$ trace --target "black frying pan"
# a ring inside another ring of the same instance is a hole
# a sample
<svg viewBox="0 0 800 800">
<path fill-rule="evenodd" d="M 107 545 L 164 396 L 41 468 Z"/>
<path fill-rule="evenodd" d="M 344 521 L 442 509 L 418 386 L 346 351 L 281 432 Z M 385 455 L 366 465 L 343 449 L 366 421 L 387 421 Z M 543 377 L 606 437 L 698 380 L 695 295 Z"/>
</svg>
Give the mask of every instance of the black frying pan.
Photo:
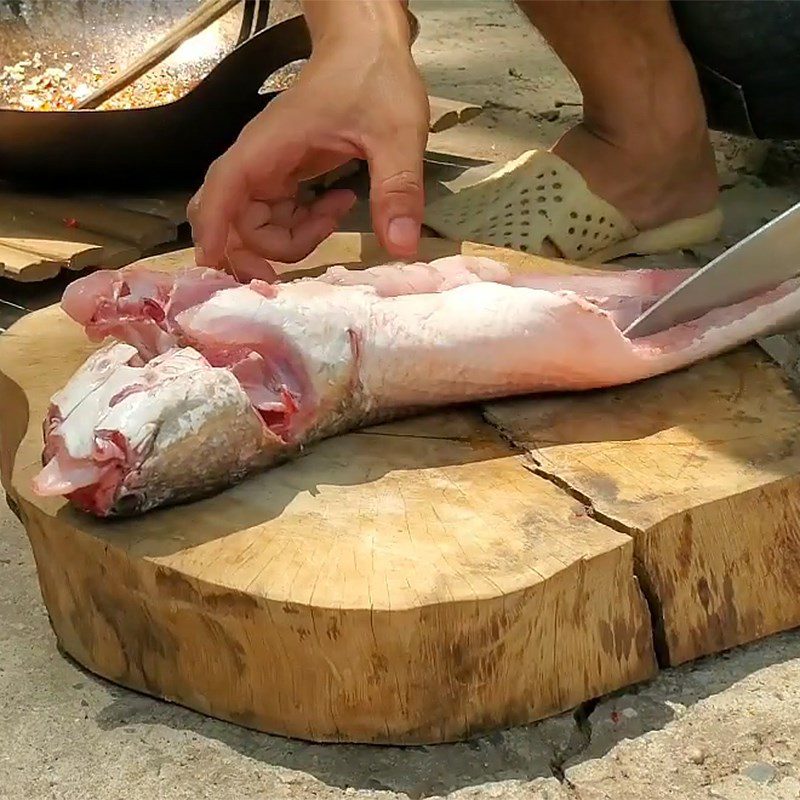
<svg viewBox="0 0 800 800">
<path fill-rule="evenodd" d="M 310 57 L 311 43 L 304 17 L 295 16 L 257 33 L 230 52 L 203 80 L 177 101 L 154 107 L 100 111 L 92 110 L 36 112 L 0 109 L 0 179 L 24 188 L 73 189 L 91 191 L 139 191 L 151 188 L 197 188 L 211 162 L 232 144 L 244 126 L 279 93 L 258 94 L 265 80 L 284 65 Z"/>
</svg>

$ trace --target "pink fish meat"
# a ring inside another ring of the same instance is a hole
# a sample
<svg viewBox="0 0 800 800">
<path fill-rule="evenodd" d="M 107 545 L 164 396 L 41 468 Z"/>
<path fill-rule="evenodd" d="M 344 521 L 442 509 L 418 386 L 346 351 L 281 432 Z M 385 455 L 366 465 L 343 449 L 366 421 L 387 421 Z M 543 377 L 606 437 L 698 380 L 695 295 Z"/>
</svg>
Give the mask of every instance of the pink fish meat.
<svg viewBox="0 0 800 800">
<path fill-rule="evenodd" d="M 138 268 L 97 272 L 70 285 L 61 305 L 93 341 L 106 341 L 53 398 L 44 423 L 43 468 L 33 482 L 39 495 L 65 495 L 75 506 L 98 516 L 129 515 L 215 493 L 257 471 L 287 460 L 314 441 L 365 425 L 441 406 L 550 391 L 585 390 L 633 382 L 695 363 L 787 325 L 800 312 L 800 281 L 793 280 L 746 302 L 715 310 L 698 319 L 650 337 L 630 341 L 621 331 L 642 311 L 687 277 L 689 270 L 649 270 L 566 276 L 513 276 L 504 264 L 485 258 L 454 256 L 424 264 L 386 265 L 361 271 L 332 267 L 322 277 L 274 284 L 257 281 L 244 285 L 222 273 L 195 267 L 171 275 Z"/>
</svg>

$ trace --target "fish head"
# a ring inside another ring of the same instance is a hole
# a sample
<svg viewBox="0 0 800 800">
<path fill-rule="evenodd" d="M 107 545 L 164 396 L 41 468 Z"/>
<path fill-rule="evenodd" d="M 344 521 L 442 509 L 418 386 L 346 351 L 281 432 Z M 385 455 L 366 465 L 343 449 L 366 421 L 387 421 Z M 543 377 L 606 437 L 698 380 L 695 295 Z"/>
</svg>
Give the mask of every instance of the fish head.
<svg viewBox="0 0 800 800">
<path fill-rule="evenodd" d="M 43 468 L 34 480 L 34 489 L 39 495 L 64 496 L 81 509 L 100 517 L 125 516 L 142 513 L 153 508 L 204 497 L 236 482 L 261 459 L 274 460 L 285 444 L 268 429 L 234 374 L 223 368 L 214 367 L 193 348 L 175 348 L 145 363 L 134 346 L 118 343 L 104 347 L 90 357 L 61 391 L 54 396 L 44 424 Z"/>
</svg>

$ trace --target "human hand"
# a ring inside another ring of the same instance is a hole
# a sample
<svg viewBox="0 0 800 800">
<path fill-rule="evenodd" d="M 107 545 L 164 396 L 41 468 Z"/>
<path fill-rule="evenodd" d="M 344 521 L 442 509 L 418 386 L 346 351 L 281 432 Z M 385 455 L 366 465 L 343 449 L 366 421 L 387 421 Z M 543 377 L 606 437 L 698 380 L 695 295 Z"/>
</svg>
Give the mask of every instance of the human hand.
<svg viewBox="0 0 800 800">
<path fill-rule="evenodd" d="M 334 189 L 306 206 L 297 196 L 300 183 L 323 174 L 355 158 L 367 160 L 370 173 L 370 202 L 373 227 L 380 242 L 395 258 L 410 258 L 416 254 L 424 205 L 422 167 L 429 122 L 427 92 L 407 47 L 375 41 L 356 47 L 351 36 L 346 43 L 338 40 L 318 46 L 293 86 L 275 99 L 245 127 L 236 142 L 211 165 L 203 184 L 188 207 L 198 264 L 232 269 L 241 277 L 264 277 L 271 271 L 263 259 L 292 262 L 302 259 L 335 229 L 356 200 L 352 192 Z"/>
</svg>

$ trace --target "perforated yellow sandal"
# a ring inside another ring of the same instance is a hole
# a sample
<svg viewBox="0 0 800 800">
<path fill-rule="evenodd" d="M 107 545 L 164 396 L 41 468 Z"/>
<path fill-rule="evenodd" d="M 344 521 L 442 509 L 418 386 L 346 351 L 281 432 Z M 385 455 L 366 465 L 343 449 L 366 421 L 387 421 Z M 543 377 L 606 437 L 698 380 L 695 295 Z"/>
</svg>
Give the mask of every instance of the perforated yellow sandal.
<svg viewBox="0 0 800 800">
<path fill-rule="evenodd" d="M 573 261 L 606 262 L 626 255 L 662 253 L 709 242 L 719 234 L 723 218 L 719 207 L 699 216 L 676 221 L 652 230 L 640 231 L 614 207 L 591 191 L 582 176 L 564 160 L 548 151 L 532 150 L 509 162 L 487 177 L 452 194 L 433 201 L 426 209 L 425 224 L 444 237 L 506 247 L 534 254 L 554 254 Z"/>
</svg>

